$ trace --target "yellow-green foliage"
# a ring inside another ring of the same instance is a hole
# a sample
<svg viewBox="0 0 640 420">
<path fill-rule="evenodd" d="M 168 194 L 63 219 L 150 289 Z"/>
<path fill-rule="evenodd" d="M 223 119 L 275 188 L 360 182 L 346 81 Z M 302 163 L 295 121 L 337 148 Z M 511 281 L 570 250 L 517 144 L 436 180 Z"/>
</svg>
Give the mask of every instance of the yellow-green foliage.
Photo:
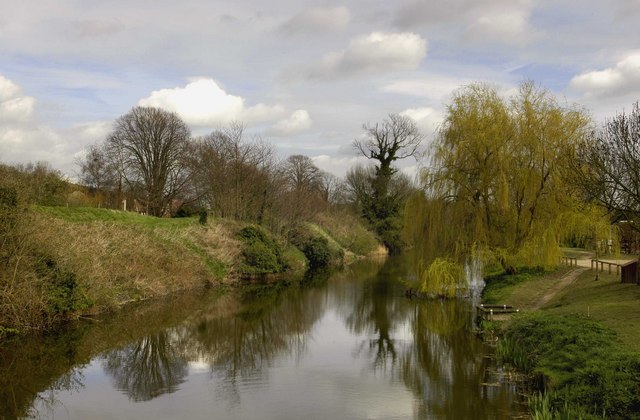
<svg viewBox="0 0 640 420">
<path fill-rule="evenodd" d="M 479 251 L 485 257 L 492 252 L 505 268 L 523 264 L 551 268 L 558 264 L 560 255 L 559 245 L 570 238 L 584 243 L 595 238 L 608 239 L 608 222 L 605 214 L 583 204 L 568 185 L 566 175 L 576 147 L 589 127 L 589 120 L 580 110 L 559 104 L 551 94 L 530 82 L 522 83 L 519 93 L 508 99 L 502 98 L 494 87 L 480 84 L 468 86 L 454 94 L 439 135 L 434 143 L 430 168 L 422 174 L 423 193 L 414 195 L 405 208 L 405 237 L 418 253 L 417 260 L 431 260 L 436 257 L 449 257 L 458 260 Z"/>
<path fill-rule="evenodd" d="M 424 269 L 420 270 L 421 274 L 421 280 L 420 291 L 434 296 L 447 297 L 451 298 L 456 296 L 457 291 L 462 288 L 466 287 L 466 283 L 465 272 L 461 265 L 454 261 L 442 258 L 436 258 Z"/>
</svg>

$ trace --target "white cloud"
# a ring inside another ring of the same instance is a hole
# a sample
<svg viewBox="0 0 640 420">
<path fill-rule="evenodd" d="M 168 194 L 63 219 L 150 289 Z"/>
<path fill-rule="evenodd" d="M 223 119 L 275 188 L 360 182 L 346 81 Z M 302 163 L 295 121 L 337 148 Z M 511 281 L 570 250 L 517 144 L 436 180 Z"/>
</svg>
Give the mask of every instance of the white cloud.
<svg viewBox="0 0 640 420">
<path fill-rule="evenodd" d="M 466 40 L 475 43 L 493 43 L 515 45 L 524 45 L 541 36 L 530 23 L 531 16 L 537 0 L 492 0 L 481 3 L 475 2 L 473 10 L 468 9 L 470 22 L 466 35 Z"/>
<path fill-rule="evenodd" d="M 470 79 L 463 77 L 457 77 L 434 74 L 430 74 L 423 78 L 397 80 L 386 84 L 381 89 L 383 92 L 392 93 L 428 99 L 434 102 L 446 102 L 453 92 L 462 85 L 474 82 L 474 79 Z"/>
<path fill-rule="evenodd" d="M 279 106 L 269 106 L 261 103 L 251 107 L 246 107 L 244 98 L 228 93 L 218 85 L 214 79 L 200 79 L 189 83 L 184 87 L 153 91 L 150 96 L 139 101 L 137 105 L 159 107 L 179 114 L 187 124 L 198 126 L 213 126 L 237 120 L 248 123 L 252 122 L 273 120 L 283 114 L 283 108 Z"/>
<path fill-rule="evenodd" d="M 576 90 L 588 97 L 612 97 L 621 96 L 630 92 L 640 90 L 640 51 L 634 51 L 629 53 L 612 67 L 602 70 L 596 70 L 582 73 L 572 78 L 569 85 L 570 89 Z"/>
<path fill-rule="evenodd" d="M 36 102 L 35 98 L 27 96 L 22 96 L 20 87 L 8 79 L 0 75 L 0 121 L 6 124 L 29 122 L 33 117 L 33 113 Z"/>
<path fill-rule="evenodd" d="M 488 14 L 479 16 L 476 21 L 469 26 L 466 36 L 468 41 L 485 43 L 492 42 L 507 44 L 523 44 L 529 42 L 535 33 L 529 25 L 528 20 L 531 11 L 521 7 L 508 10 L 497 11 Z"/>
<path fill-rule="evenodd" d="M 0 102 L 8 100 L 14 98 L 20 94 L 20 88 L 14 83 L 8 79 L 1 75 L 0 76 Z"/>
<path fill-rule="evenodd" d="M 368 35 L 357 37 L 351 40 L 348 46 L 345 50 L 328 54 L 308 72 L 311 78 L 331 78 L 337 76 L 353 75 L 364 73 L 380 73 L 398 70 L 409 70 L 416 69 L 427 54 L 427 41 L 419 35 L 414 33 L 394 33 L 374 32 Z"/>
<path fill-rule="evenodd" d="M 435 109 L 430 107 L 424 107 L 420 108 L 411 108 L 400 112 L 400 115 L 407 116 L 414 120 L 418 128 L 427 138 L 431 138 L 434 134 L 443 120 L 443 115 Z"/>
<path fill-rule="evenodd" d="M 347 26 L 350 20 L 350 14 L 348 9 L 343 6 L 328 8 L 315 8 L 309 9 L 297 14 L 282 25 L 280 29 L 283 33 L 289 34 L 298 33 L 325 33 L 328 31 L 342 30 Z"/>
<path fill-rule="evenodd" d="M 362 156 L 357 156 L 354 151 L 354 156 L 350 157 L 341 157 L 331 156 L 327 154 L 316 155 L 311 157 L 315 165 L 324 171 L 331 173 L 338 176 L 344 176 L 350 168 L 352 168 L 358 165 L 367 165 L 370 161 Z"/>
<path fill-rule="evenodd" d="M 273 131 L 277 134 L 285 136 L 298 133 L 311 127 L 312 123 L 309 113 L 305 110 L 300 109 L 293 112 L 289 117 L 278 122 L 273 127 Z"/>
<path fill-rule="evenodd" d="M 17 97 L 0 102 L 0 121 L 26 122 L 31 120 L 36 101 L 31 97 Z"/>
<path fill-rule="evenodd" d="M 78 124 L 66 129 L 57 129 L 41 123 L 35 117 L 37 102 L 35 98 L 28 96 L 21 96 L 21 88 L 11 81 L 0 75 L 0 160 L 4 163 L 21 163 L 43 161 L 48 162 L 68 175 L 72 175 L 75 170 L 74 158 L 78 152 L 88 145 L 103 140 L 111 128 L 111 123 L 105 122 L 98 122 Z"/>
</svg>

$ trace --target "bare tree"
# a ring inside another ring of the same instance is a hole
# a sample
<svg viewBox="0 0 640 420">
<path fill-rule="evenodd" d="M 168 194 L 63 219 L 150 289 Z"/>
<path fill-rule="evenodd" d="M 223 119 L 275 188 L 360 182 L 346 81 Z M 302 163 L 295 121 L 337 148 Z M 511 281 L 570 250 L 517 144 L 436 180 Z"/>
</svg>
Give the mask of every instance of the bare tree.
<svg viewBox="0 0 640 420">
<path fill-rule="evenodd" d="M 370 177 L 371 193 L 365 202 L 361 202 L 363 216 L 373 227 L 391 252 L 398 252 L 402 246 L 399 234 L 401 229 L 400 210 L 403 202 L 390 193 L 389 189 L 392 177 L 397 171 L 393 166 L 395 161 L 411 157 L 417 158 L 423 138 L 415 123 L 411 118 L 397 114 L 391 114 L 381 123 L 377 123 L 373 126 L 366 124 L 362 126 L 365 132 L 364 138 L 353 142 L 354 149 L 370 160 L 375 161 L 375 175 Z"/>
<path fill-rule="evenodd" d="M 109 159 L 102 147 L 98 145 L 93 145 L 88 148 L 85 157 L 77 162 L 80 167 L 80 178 L 82 183 L 95 190 L 96 207 L 101 207 L 102 202 L 101 197 L 104 193 L 106 189 L 110 187 L 114 180 L 115 173 L 113 164 Z"/>
<path fill-rule="evenodd" d="M 301 155 L 291 155 L 285 162 L 283 170 L 285 176 L 291 188 L 295 190 L 307 190 L 318 189 L 321 182 L 321 170 L 314 164 L 312 159 L 307 156 Z"/>
<path fill-rule="evenodd" d="M 185 187 L 189 179 L 188 167 L 186 163 L 189 148 L 190 130 L 178 115 L 158 108 L 146 107 L 135 107 L 128 113 L 119 118 L 115 123 L 114 130 L 107 139 L 106 146 L 110 155 L 117 158 L 121 175 L 130 188 L 140 186 L 144 193 L 143 199 L 148 215 L 161 216 L 168 210 L 171 203 Z"/>
<path fill-rule="evenodd" d="M 273 191 L 275 168 L 273 147 L 259 138 L 254 138 L 247 142 L 244 136 L 244 126 L 240 123 L 232 123 L 229 127 L 215 131 L 204 137 L 196 140 L 191 159 L 191 166 L 194 172 L 195 187 L 203 205 L 214 211 L 222 217 L 230 217 L 261 223 L 275 198 Z"/>
<path fill-rule="evenodd" d="M 640 108 L 637 101 L 633 106 L 630 114 L 622 113 L 604 123 L 601 129 L 594 131 L 588 135 L 582 145 L 578 150 L 572 173 L 576 182 L 587 199 L 595 201 L 607 208 L 616 218 L 636 221 L 640 221 Z M 630 226 L 638 228 L 635 223 Z"/>
<path fill-rule="evenodd" d="M 284 182 L 283 190 L 280 194 L 279 210 L 280 216 L 286 219 L 288 223 L 293 223 L 303 220 L 307 220 L 311 218 L 326 207 L 327 203 L 322 187 L 322 171 L 314 164 L 312 159 L 307 156 L 301 155 L 291 155 L 281 165 L 280 173 Z"/>
<path fill-rule="evenodd" d="M 392 166 L 395 161 L 411 157 L 418 158 L 423 137 L 412 118 L 398 114 L 391 114 L 381 123 L 377 123 L 373 126 L 364 123 L 365 138 L 353 141 L 353 146 L 357 151 L 368 159 L 376 161 L 376 177 L 381 181 L 380 190 L 374 193 L 384 194 L 391 175 L 396 171 Z"/>
</svg>

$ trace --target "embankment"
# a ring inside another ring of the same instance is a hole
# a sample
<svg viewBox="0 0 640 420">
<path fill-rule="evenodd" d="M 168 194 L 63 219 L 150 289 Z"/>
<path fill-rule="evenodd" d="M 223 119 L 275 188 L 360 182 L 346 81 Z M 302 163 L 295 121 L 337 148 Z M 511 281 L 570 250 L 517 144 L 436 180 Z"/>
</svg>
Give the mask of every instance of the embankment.
<svg viewBox="0 0 640 420">
<path fill-rule="evenodd" d="M 350 216 L 323 216 L 332 224 L 319 221 L 301 223 L 294 241 L 274 234 L 260 227 L 225 219 L 210 220 L 203 224 L 196 218 L 157 218 L 113 210 L 90 208 L 36 207 L 8 211 L 3 228 L 3 245 L 0 249 L 0 336 L 13 333 L 49 329 L 62 320 L 112 310 L 128 302 L 155 298 L 182 291 L 214 286 L 234 285 L 239 277 L 254 275 L 303 273 L 311 265 L 335 265 L 374 251 L 380 245 L 375 237 Z"/>
<path fill-rule="evenodd" d="M 533 394 L 531 407 L 533 418 L 640 418 L 640 287 L 621 283 L 619 275 L 602 273 L 595 280 L 595 272 L 582 269 L 577 274 L 564 269 L 558 272 L 546 273 L 539 270 L 526 270 L 515 276 L 499 276 L 489 279 L 486 297 L 494 302 L 505 303 L 521 308 L 523 313 L 500 326 L 501 336 L 496 349 L 497 357 L 527 375 Z"/>
</svg>

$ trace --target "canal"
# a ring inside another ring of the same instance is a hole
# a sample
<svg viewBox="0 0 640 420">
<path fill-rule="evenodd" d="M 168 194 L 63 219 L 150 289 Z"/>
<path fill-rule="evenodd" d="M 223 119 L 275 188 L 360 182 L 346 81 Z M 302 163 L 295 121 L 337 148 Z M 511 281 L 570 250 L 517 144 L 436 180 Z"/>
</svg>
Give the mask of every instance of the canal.
<svg viewBox="0 0 640 420">
<path fill-rule="evenodd" d="M 404 292 L 410 271 L 401 257 L 383 260 L 358 262 L 338 272 L 321 273 L 290 282 L 270 284 L 253 283 L 225 293 L 214 291 L 172 297 L 158 302 L 134 304 L 106 317 L 82 321 L 45 336 L 20 338 L 0 344 L 0 409 L 6 418 L 26 417 L 64 419 L 305 419 L 505 419 L 522 410 L 514 385 L 498 381 L 489 348 L 474 334 L 474 316 L 471 303 L 465 300 L 421 300 L 405 298 Z"/>
</svg>

